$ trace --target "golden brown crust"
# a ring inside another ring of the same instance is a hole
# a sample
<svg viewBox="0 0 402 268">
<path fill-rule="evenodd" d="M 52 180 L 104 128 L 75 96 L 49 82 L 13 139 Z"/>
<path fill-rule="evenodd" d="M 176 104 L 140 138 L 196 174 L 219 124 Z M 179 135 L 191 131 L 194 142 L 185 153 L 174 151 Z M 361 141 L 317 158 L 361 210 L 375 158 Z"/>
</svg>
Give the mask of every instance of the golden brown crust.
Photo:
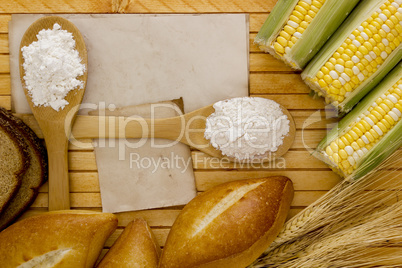
<svg viewBox="0 0 402 268">
<path fill-rule="evenodd" d="M 285 177 L 272 177 L 268 178 L 245 180 L 226 183 L 218 186 L 194 198 L 183 210 L 175 222 L 169 235 L 161 258 L 160 267 L 166 268 L 171 267 L 244 267 L 256 259 L 269 245 L 277 235 L 287 215 L 293 195 L 293 189 L 291 181 Z"/>
<path fill-rule="evenodd" d="M 106 240 L 113 232 L 117 226 L 117 218 L 114 214 L 80 211 L 56 211 L 24 219 L 12 225 L 0 233 L 0 262 L 4 268 L 12 267 L 16 267 L 28 261 L 34 261 L 44 254 L 62 251 L 63 255 L 58 259 L 57 257 L 57 264 L 53 267 L 93 267 L 101 251 Z M 49 257 L 44 263 L 52 261 Z"/>
<path fill-rule="evenodd" d="M 127 225 L 123 232 L 116 241 L 99 264 L 97 268 L 110 268 L 114 267 L 125 268 L 141 268 L 139 267 L 148 268 L 157 267 L 161 250 L 150 228 L 145 220 L 141 219 L 135 219 Z"/>
</svg>

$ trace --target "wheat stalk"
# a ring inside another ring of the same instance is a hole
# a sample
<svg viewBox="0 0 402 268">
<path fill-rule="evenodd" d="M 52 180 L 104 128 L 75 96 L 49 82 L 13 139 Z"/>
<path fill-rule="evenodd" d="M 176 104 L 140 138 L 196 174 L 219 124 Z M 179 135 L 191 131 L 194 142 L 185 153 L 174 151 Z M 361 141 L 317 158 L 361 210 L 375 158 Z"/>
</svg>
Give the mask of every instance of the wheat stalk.
<svg viewBox="0 0 402 268">
<path fill-rule="evenodd" d="M 387 262 L 389 267 L 395 267 L 401 264 L 401 257 L 396 256 L 394 251 L 381 250 L 388 246 L 402 243 L 402 201 L 399 201 L 390 207 L 381 211 L 380 215 L 373 216 L 369 221 L 351 228 L 347 228 L 341 231 L 314 241 L 314 242 L 298 253 L 296 258 L 288 262 L 279 264 L 273 267 L 287 267 L 291 268 L 302 267 L 341 267 L 384 266 Z M 390 266 L 389 263 L 395 263 Z"/>
<path fill-rule="evenodd" d="M 398 173 L 385 170 L 376 170 L 354 182 L 350 182 L 346 180 L 340 183 L 325 195 L 286 223 L 279 235 L 266 251 L 252 264 L 248 267 L 270 267 L 288 260 L 294 257 L 297 252 L 306 245 L 302 242 L 292 243 L 296 240 L 308 234 L 311 242 L 311 236 L 318 237 L 333 234 L 343 229 L 364 223 L 367 219 L 361 215 L 369 214 L 366 218 L 377 212 L 380 213 L 388 204 L 393 203 L 399 198 L 399 190 L 402 183 L 397 179 Z M 385 167 L 393 163 L 393 161 L 398 161 L 391 158 L 383 164 Z M 396 189 L 394 190 L 382 190 L 387 189 Z"/>
</svg>

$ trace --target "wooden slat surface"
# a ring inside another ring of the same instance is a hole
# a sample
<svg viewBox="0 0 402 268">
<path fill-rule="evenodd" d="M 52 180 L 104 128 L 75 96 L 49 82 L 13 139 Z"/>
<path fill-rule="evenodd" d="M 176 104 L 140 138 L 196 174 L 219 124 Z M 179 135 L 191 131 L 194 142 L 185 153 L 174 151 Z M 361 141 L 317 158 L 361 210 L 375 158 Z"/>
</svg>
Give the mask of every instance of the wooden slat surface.
<svg viewBox="0 0 402 268">
<path fill-rule="evenodd" d="M 296 124 L 296 138 L 289 152 L 277 161 L 269 164 L 251 166 L 235 164 L 212 158 L 198 151 L 192 151 L 193 162 L 197 191 L 203 192 L 218 184 L 234 180 L 281 175 L 288 176 L 294 182 L 295 196 L 288 218 L 290 218 L 323 195 L 341 180 L 324 164 L 311 156 L 311 152 L 326 133 L 338 120 L 323 110 L 327 107 L 321 98 L 313 99 L 308 95 L 309 90 L 300 77 L 300 73 L 295 72 L 278 60 L 267 54 L 261 52 L 252 42 L 277 0 L 220 0 L 216 1 L 196 0 L 137 0 L 133 1 L 121 0 L 12 0 L 0 0 L 0 106 L 11 109 L 11 93 L 8 36 L 8 23 L 13 13 L 173 13 L 248 13 L 250 17 L 250 95 L 273 99 L 289 109 Z M 91 140 L 81 140 L 86 145 L 79 147 L 69 144 L 70 186 L 71 204 L 73 209 L 84 209 L 101 211 L 102 207 L 94 149 Z M 117 213 L 119 220 L 119 228 L 107 241 L 102 257 L 113 243 L 126 225 L 133 219 L 139 217 L 146 219 L 152 228 L 159 243 L 163 246 L 171 226 L 183 207 L 174 207 L 131 212 Z M 41 187 L 39 195 L 32 206 L 20 219 L 47 212 L 48 183 Z M 32 117 L 23 117 L 24 121 L 30 125 L 40 138 L 42 134 Z M 402 160 L 394 165 L 400 167 Z"/>
</svg>

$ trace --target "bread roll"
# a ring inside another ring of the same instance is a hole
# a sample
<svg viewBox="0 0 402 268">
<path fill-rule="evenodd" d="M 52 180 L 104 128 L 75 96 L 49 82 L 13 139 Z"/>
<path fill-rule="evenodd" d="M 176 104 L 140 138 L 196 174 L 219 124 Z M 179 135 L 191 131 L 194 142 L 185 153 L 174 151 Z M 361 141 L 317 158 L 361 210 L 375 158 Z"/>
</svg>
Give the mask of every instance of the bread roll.
<svg viewBox="0 0 402 268">
<path fill-rule="evenodd" d="M 15 267 L 25 268 L 30 267 L 93 267 L 101 251 L 106 240 L 113 232 L 117 226 L 117 218 L 114 214 L 86 211 L 74 211 L 58 211 L 46 213 L 21 220 L 0 232 L 0 263 L 2 268 Z"/>
<path fill-rule="evenodd" d="M 136 219 L 127 225 L 125 229 L 99 264 L 97 268 L 112 268 L 116 267 L 123 268 L 157 268 L 161 251 L 160 247 L 157 243 L 155 238 L 150 228 L 145 220 L 141 219 Z"/>
<path fill-rule="evenodd" d="M 236 181 L 220 185 L 198 196 L 186 205 L 174 223 L 167 239 L 161 258 L 159 267 L 164 268 L 178 267 L 182 268 L 209 267 L 230 268 L 245 267 L 253 262 L 270 244 L 278 234 L 287 216 L 293 196 L 293 184 L 288 178 L 279 176 L 267 178 Z"/>
</svg>

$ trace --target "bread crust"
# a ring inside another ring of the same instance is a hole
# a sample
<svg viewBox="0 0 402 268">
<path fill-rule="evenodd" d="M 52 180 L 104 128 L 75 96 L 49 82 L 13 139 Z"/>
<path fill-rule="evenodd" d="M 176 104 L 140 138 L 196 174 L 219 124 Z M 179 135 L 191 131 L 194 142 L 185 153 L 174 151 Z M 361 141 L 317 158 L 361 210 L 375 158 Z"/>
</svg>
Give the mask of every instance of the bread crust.
<svg viewBox="0 0 402 268">
<path fill-rule="evenodd" d="M 19 157 L 21 163 L 18 170 L 15 170 L 13 174 L 15 178 L 13 182 L 12 189 L 11 191 L 5 194 L 7 196 L 3 196 L 6 200 L 0 203 L 0 216 L 12 199 L 17 193 L 21 184 L 22 177 L 25 172 L 28 168 L 30 163 L 30 160 L 28 152 L 28 147 L 24 139 L 17 129 L 7 120 L 0 116 L 0 127 L 5 135 L 7 135 L 9 140 L 14 143 L 15 147 L 19 150 L 15 152 Z M 2 158 L 1 161 L 5 161 Z"/>
<path fill-rule="evenodd" d="M 184 268 L 189 267 L 215 267 L 226 268 L 244 267 L 250 264 L 265 250 L 278 234 L 287 216 L 293 196 L 293 184 L 287 177 L 278 176 L 267 178 L 244 180 L 231 182 L 220 185 L 194 198 L 183 210 L 172 227 L 163 251 L 159 267 L 165 268 L 178 267 Z"/>
<path fill-rule="evenodd" d="M 31 164 L 24 173 L 21 178 L 21 184 L 19 190 L 8 204 L 7 208 L 3 212 L 0 218 L 0 231 L 10 224 L 26 210 L 34 201 L 38 194 L 39 189 L 42 184 L 48 180 L 48 165 L 47 152 L 43 143 L 31 129 L 20 119 L 13 115 L 4 108 L 0 107 L 0 117 L 8 121 L 24 140 L 27 145 L 28 156 L 31 160 Z M 34 160 L 38 162 L 39 166 L 39 171 L 35 170 L 27 171 L 30 169 L 34 169 L 33 164 Z"/>
<path fill-rule="evenodd" d="M 42 265 L 51 263 L 56 267 L 93 267 L 100 253 L 107 238 L 113 233 L 117 226 L 117 218 L 114 214 L 86 211 L 77 211 L 60 211 L 50 212 L 24 219 L 19 221 L 0 232 L 0 262 L 2 268 L 16 267 L 30 261 L 33 261 L 42 256 L 50 255 L 53 252 L 60 252 L 59 257 L 46 258 L 42 261 Z"/>
<path fill-rule="evenodd" d="M 127 225 L 123 232 L 109 250 L 97 267 L 100 268 L 111 268 L 115 267 L 124 268 L 157 268 L 161 251 L 161 250 L 150 228 L 145 220 L 141 219 L 135 219 Z"/>
</svg>

